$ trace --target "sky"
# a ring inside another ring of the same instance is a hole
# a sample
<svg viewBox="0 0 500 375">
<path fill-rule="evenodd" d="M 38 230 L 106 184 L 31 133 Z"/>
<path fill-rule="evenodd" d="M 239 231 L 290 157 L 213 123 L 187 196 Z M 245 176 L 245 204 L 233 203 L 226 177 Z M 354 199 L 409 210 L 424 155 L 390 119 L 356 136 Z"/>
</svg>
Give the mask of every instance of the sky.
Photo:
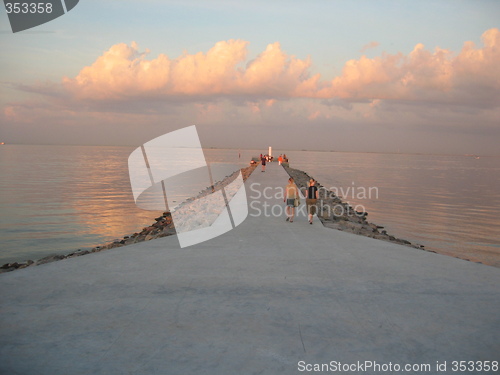
<svg viewBox="0 0 500 375">
<path fill-rule="evenodd" d="M 500 155 L 500 2 L 495 0 L 407 0 L 237 1 L 81 0 L 74 9 L 51 22 L 13 34 L 4 7 L 0 13 L 0 142 L 30 144 L 137 145 L 176 129 L 196 124 L 204 147 L 267 149 L 268 145 L 281 149 L 338 151 Z"/>
</svg>

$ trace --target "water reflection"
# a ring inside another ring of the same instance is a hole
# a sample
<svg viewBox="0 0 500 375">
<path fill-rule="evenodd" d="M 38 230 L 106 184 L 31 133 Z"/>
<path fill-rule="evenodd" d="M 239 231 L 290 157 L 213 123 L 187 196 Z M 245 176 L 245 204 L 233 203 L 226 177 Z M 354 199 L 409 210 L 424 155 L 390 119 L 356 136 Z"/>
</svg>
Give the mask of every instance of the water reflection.
<svg viewBox="0 0 500 375">
<path fill-rule="evenodd" d="M 0 201 L 2 212 L 0 219 L 0 229 L 2 233 L 2 262 L 39 258 L 50 253 L 66 253 L 80 248 L 85 249 L 139 230 L 145 225 L 149 225 L 157 213 L 138 209 L 133 203 L 127 178 L 126 156 L 129 149 L 125 148 L 62 146 L 5 146 L 1 148 L 0 173 L 11 178 L 0 182 L 2 197 Z"/>
</svg>

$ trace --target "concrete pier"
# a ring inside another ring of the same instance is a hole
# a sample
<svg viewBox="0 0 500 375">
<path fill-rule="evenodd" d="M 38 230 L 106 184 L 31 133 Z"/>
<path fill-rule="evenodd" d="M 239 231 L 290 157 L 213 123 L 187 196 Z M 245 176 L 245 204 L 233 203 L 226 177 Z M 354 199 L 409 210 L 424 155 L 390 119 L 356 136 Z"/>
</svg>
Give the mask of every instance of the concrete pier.
<svg viewBox="0 0 500 375">
<path fill-rule="evenodd" d="M 285 374 L 306 373 L 321 364 L 324 373 L 333 372 L 334 366 L 351 366 L 344 373 L 391 373 L 388 366 L 406 368 L 408 374 L 452 373 L 452 361 L 500 361 L 500 269 L 326 228 L 316 219 L 310 226 L 305 217 L 296 218 L 293 223 L 285 222 L 285 217 L 256 215 L 256 203 L 244 223 L 224 235 L 182 250 L 175 236 L 114 249 L 0 275 L 0 374 L 44 375 L 203 374 Z M 284 187 L 289 176 L 275 163 L 269 163 L 264 174 L 258 167 L 246 182 L 250 204 L 262 189 Z M 283 205 L 282 199 L 273 197 L 265 201 L 270 205 Z M 447 371 L 438 371 L 438 366 L 445 363 Z M 378 367 L 352 368 L 371 364 Z"/>
</svg>

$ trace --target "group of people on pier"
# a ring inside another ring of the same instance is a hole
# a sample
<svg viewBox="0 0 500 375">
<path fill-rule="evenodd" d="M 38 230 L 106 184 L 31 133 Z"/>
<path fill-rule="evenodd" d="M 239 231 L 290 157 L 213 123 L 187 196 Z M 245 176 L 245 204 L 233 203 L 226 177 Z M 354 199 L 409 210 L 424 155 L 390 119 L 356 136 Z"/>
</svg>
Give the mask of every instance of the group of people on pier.
<svg viewBox="0 0 500 375">
<path fill-rule="evenodd" d="M 288 184 L 285 189 L 285 194 L 284 201 L 286 204 L 287 222 L 293 222 L 295 214 L 295 208 L 299 206 L 300 202 L 300 194 L 299 190 L 294 181 L 293 177 L 288 178 Z M 308 215 L 308 220 L 311 225 L 313 224 L 313 217 L 316 213 L 317 209 L 316 205 L 319 194 L 315 179 L 310 179 L 308 188 L 306 192 L 306 203 Z"/>
</svg>

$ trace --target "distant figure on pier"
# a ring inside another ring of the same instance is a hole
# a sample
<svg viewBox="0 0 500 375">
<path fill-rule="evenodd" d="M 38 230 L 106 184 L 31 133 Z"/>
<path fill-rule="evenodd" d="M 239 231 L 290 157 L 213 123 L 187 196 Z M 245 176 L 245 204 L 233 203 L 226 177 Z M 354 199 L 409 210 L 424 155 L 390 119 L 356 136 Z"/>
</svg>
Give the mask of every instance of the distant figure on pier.
<svg viewBox="0 0 500 375">
<path fill-rule="evenodd" d="M 281 154 L 280 154 L 278 158 L 279 165 L 281 165 L 283 161 L 283 158 Z"/>
<path fill-rule="evenodd" d="M 313 215 L 315 215 L 317 210 L 317 206 L 316 205 L 318 197 L 318 189 L 315 185 L 316 181 L 314 179 L 310 179 L 309 184 L 309 186 L 307 192 L 306 202 L 308 214 L 309 222 L 312 226 L 313 222 Z"/>
<path fill-rule="evenodd" d="M 286 221 L 294 222 L 293 221 L 295 213 L 295 207 L 298 206 L 299 191 L 291 176 L 288 181 L 288 184 L 285 189 L 285 195 L 284 202 L 286 202 L 286 209 L 287 217 Z"/>
<path fill-rule="evenodd" d="M 266 164 L 266 159 L 265 157 L 261 157 L 261 162 L 262 168 L 261 172 L 265 172 Z"/>
</svg>

